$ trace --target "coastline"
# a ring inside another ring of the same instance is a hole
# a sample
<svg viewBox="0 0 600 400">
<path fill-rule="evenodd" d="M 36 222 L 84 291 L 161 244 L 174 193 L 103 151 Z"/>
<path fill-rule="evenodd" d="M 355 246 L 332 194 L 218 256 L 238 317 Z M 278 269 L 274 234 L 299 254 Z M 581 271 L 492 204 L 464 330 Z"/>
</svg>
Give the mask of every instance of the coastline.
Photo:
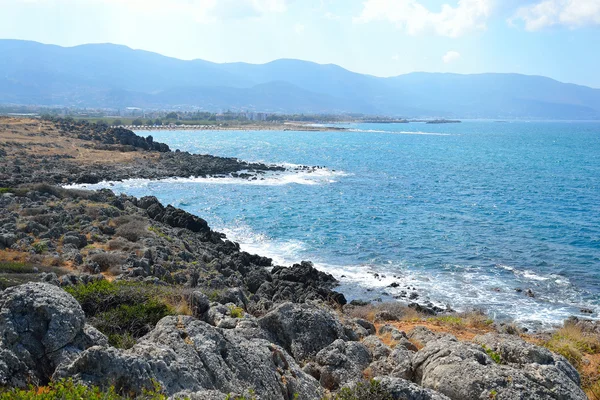
<svg viewBox="0 0 600 400">
<path fill-rule="evenodd" d="M 190 130 L 212 130 L 235 131 L 306 131 L 321 132 L 344 131 L 348 128 L 326 126 L 310 123 L 289 123 L 248 123 L 240 124 L 218 123 L 211 125 L 188 125 L 184 124 L 178 125 L 174 124 L 157 126 L 150 126 L 142 125 L 140 126 L 126 125 L 115 127 L 118 128 L 128 129 L 134 131 L 152 131 L 157 130 L 161 131 Z"/>
<path fill-rule="evenodd" d="M 270 172 L 282 171 L 282 167 L 248 163 L 234 159 L 174 152 L 163 145 L 121 129 L 103 129 L 87 124 L 68 124 L 30 120 L 0 119 L 0 154 L 2 158 L 0 181 L 4 225 L 0 237 L 2 262 L 28 271 L 3 273 L 3 287 L 39 279 L 63 287 L 99 280 L 120 280 L 158 285 L 178 285 L 216 292 L 214 300 L 242 308 L 251 315 L 270 315 L 282 302 L 305 303 L 318 301 L 334 309 L 342 309 L 342 319 L 355 318 L 370 322 L 354 322 L 348 333 L 372 329 L 384 340 L 389 340 L 395 333 L 388 325 L 400 332 L 412 332 L 423 326 L 435 335 L 453 334 L 466 343 L 486 334 L 526 333 L 509 323 L 496 323 L 481 315 L 444 312 L 413 303 L 405 306 L 369 304 L 357 301 L 347 307 L 344 295 L 335 291 L 336 281 L 331 275 L 318 271 L 307 261 L 288 268 L 274 265 L 270 259 L 240 251 L 239 246 L 213 230 L 201 218 L 170 206 L 165 206 L 152 197 L 138 199 L 104 190 L 94 192 L 60 189 L 57 185 L 137 178 L 156 179 L 184 176 L 212 176 L 222 174 L 243 174 L 250 170 L 255 176 Z M 198 314 L 224 329 L 231 323 L 231 309 L 225 310 L 222 318 L 208 317 L 203 313 Z M 537 336 L 524 336 L 529 343 L 551 343 L 553 333 L 541 333 Z M 424 347 L 429 339 L 409 333 L 408 338 Z M 325 373 L 325 364 L 314 367 Z M 130 243 L 144 243 L 139 249 Z M 402 342 L 399 335 L 393 341 Z M 597 329 L 592 322 L 590 330 Z"/>
</svg>

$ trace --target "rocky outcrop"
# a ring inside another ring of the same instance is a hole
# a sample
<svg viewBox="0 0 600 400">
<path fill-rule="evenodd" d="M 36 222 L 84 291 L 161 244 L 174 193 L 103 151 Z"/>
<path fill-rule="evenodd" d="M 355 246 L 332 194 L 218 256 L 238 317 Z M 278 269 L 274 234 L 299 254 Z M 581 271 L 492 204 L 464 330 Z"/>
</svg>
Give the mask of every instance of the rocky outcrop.
<svg viewBox="0 0 600 400">
<path fill-rule="evenodd" d="M 155 329 L 143 338 L 130 351 L 97 346 L 88 349 L 70 364 L 62 365 L 54 374 L 55 378 L 72 377 L 78 381 L 105 387 L 111 382 L 116 382 L 118 390 L 140 393 L 143 388 L 151 388 L 153 380 L 158 382 L 167 394 L 204 392 L 210 390 L 226 394 L 252 390 L 262 399 L 293 399 L 296 394 L 303 399 L 321 399 L 321 390 L 316 380 L 302 371 L 293 359 L 280 347 L 262 339 L 244 339 L 231 330 L 220 329 L 190 317 L 166 317 L 158 323 Z"/>
<path fill-rule="evenodd" d="M 316 362 L 310 369 L 314 376 L 318 377 L 321 386 L 329 390 L 335 390 L 344 385 L 363 380 L 363 372 L 372 361 L 372 354 L 366 346 L 359 342 L 347 342 L 339 339 L 317 353 L 316 358 Z"/>
<path fill-rule="evenodd" d="M 43 384 L 47 382 L 56 367 L 62 363 L 73 359 L 88 347 L 107 344 L 107 338 L 92 327 L 85 324 L 85 316 L 80 306 L 73 297 L 56 286 L 42 283 L 30 283 L 4 290 L 0 299 L 0 385 L 23 387 L 30 383 Z"/>
<path fill-rule="evenodd" d="M 393 400 L 450 400 L 447 396 L 435 391 L 421 387 L 412 382 L 403 379 L 391 377 L 378 377 L 374 378 L 380 383 L 381 388 L 388 392 Z"/>
<path fill-rule="evenodd" d="M 586 399 L 585 395 L 579 387 L 575 370 L 565 367 L 561 356 L 546 356 L 544 350 L 532 345 L 528 345 L 516 338 L 510 340 L 505 337 L 485 336 L 480 341 L 492 345 L 506 356 L 506 364 L 498 364 L 487 353 L 485 348 L 478 344 L 458 342 L 454 337 L 443 337 L 436 340 L 430 340 L 423 349 L 416 353 L 412 361 L 415 374 L 415 381 L 422 386 L 436 390 L 455 400 L 471 400 L 488 398 L 503 399 L 524 399 L 549 400 Z M 514 351 L 517 340 L 524 350 Z M 488 347 L 487 352 L 495 351 Z"/>
<path fill-rule="evenodd" d="M 259 319 L 258 324 L 268 335 L 271 341 L 281 346 L 298 361 L 304 361 L 314 357 L 320 351 L 338 339 L 348 340 L 343 326 L 339 320 L 330 310 L 323 307 L 307 304 L 284 303 Z"/>
</svg>

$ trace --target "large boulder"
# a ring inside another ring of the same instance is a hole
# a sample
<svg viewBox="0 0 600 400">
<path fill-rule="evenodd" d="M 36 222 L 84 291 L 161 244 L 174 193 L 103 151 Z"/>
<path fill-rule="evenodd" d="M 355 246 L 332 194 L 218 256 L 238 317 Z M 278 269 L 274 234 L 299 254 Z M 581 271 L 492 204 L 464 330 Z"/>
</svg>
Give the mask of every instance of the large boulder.
<svg viewBox="0 0 600 400">
<path fill-rule="evenodd" d="M 348 340 L 343 327 L 338 318 L 328 309 L 309 304 L 283 303 L 258 320 L 259 326 L 268 334 L 271 341 L 281 346 L 299 362 L 308 360 L 316 355 L 320 351 L 338 339 Z"/>
<path fill-rule="evenodd" d="M 436 390 L 455 400 L 469 400 L 493 398 L 498 399 L 548 400 L 587 399 L 571 372 L 566 373 L 562 358 L 558 356 L 547 358 L 539 356 L 544 352 L 534 354 L 526 350 L 524 354 L 508 357 L 506 365 L 496 363 L 487 353 L 494 350 L 472 343 L 462 343 L 451 337 L 442 337 L 436 340 L 429 340 L 424 348 L 417 352 L 413 359 L 414 381 L 424 387 Z M 489 344 L 496 343 L 499 350 L 503 351 L 501 341 L 489 337 L 481 339 Z M 505 349 L 515 349 L 513 341 Z M 525 348 L 529 346 L 523 342 L 518 344 Z M 507 350 L 505 354 L 514 354 Z M 539 360 L 545 364 L 538 364 Z"/>
<path fill-rule="evenodd" d="M 447 396 L 435 391 L 421 387 L 412 382 L 399 378 L 389 377 L 378 377 L 374 379 L 379 382 L 382 389 L 389 393 L 393 400 L 450 400 Z"/>
<path fill-rule="evenodd" d="M 337 389 L 341 386 L 363 379 L 363 372 L 372 361 L 372 356 L 368 348 L 360 342 L 347 342 L 339 339 L 317 353 L 316 358 L 319 381 L 324 388 L 331 390 Z"/>
<path fill-rule="evenodd" d="M 157 382 L 169 396 L 179 393 L 197 393 L 196 398 L 207 391 L 220 392 L 224 394 L 253 390 L 260 399 L 293 399 L 296 392 L 301 399 L 320 399 L 322 394 L 318 382 L 300 369 L 296 363 L 282 348 L 263 339 L 247 339 L 239 335 L 233 330 L 218 329 L 193 317 L 164 317 L 151 332 L 143 338 L 129 351 L 103 347 L 91 347 L 71 363 L 60 367 L 55 374 L 55 378 L 71 377 L 78 381 L 103 387 L 113 384 L 120 390 L 137 393 Z"/>
<path fill-rule="evenodd" d="M 29 383 L 40 384 L 46 383 L 58 365 L 74 358 L 85 349 L 91 346 L 108 344 L 106 337 L 92 327 L 85 324 L 85 316 L 81 307 L 72 296 L 56 286 L 44 283 L 29 283 L 4 290 L 0 299 L 0 385 L 24 387 Z"/>
</svg>

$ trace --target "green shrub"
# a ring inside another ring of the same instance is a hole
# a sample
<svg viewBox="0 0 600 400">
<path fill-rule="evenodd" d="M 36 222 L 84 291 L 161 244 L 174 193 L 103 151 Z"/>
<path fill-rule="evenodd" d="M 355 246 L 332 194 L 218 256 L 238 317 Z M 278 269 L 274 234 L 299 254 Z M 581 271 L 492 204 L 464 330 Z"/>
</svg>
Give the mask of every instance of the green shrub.
<svg viewBox="0 0 600 400">
<path fill-rule="evenodd" d="M 0 187 L 0 194 L 11 193 L 14 191 L 10 188 Z"/>
<path fill-rule="evenodd" d="M 54 400 L 58 399 L 65 400 L 127 400 L 132 398 L 118 394 L 113 386 L 106 390 L 102 390 L 96 386 L 88 387 L 84 385 L 75 383 L 70 379 L 50 383 L 44 387 L 37 387 L 31 386 L 27 389 L 0 389 L 0 400 Z M 167 400 L 167 396 L 161 393 L 160 385 L 155 383 L 153 390 L 143 390 L 141 396 L 137 396 L 136 399 L 149 400 Z"/>
<path fill-rule="evenodd" d="M 20 274 L 35 273 L 33 267 L 24 263 L 18 262 L 0 262 L 0 273 L 7 273 Z"/>
<path fill-rule="evenodd" d="M 89 321 L 98 329 L 110 337 L 115 335 L 122 335 L 126 334 L 134 338 L 138 338 L 151 331 L 159 320 L 166 316 L 174 314 L 169 306 L 162 302 L 155 300 L 150 300 L 144 303 L 132 305 L 126 304 L 122 304 L 105 312 L 99 313 Z M 117 346 L 126 342 L 122 339 L 116 340 L 113 338 L 112 346 Z"/>
<path fill-rule="evenodd" d="M 41 254 L 47 251 L 48 249 L 48 243 L 46 242 L 37 242 L 32 245 L 33 248 L 36 254 Z"/>
<path fill-rule="evenodd" d="M 169 302 L 169 296 L 173 295 L 168 289 L 142 283 L 124 282 L 109 282 L 105 280 L 82 285 L 65 288 L 80 303 L 91 324 L 108 336 L 111 344 L 117 347 L 131 347 L 136 339 L 151 331 L 158 321 L 166 316 L 176 314 Z"/>
<path fill-rule="evenodd" d="M 481 347 L 483 347 L 485 351 L 495 363 L 500 364 L 501 364 L 502 360 L 501 361 L 501 356 L 500 354 L 495 352 L 491 349 L 485 346 L 485 345 Z"/>
<path fill-rule="evenodd" d="M 244 316 L 244 312 L 243 308 L 235 306 L 231 306 L 229 307 L 230 315 L 233 318 L 241 318 Z"/>
<path fill-rule="evenodd" d="M 391 394 L 382 387 L 379 382 L 375 380 L 372 380 L 368 382 L 360 382 L 352 388 L 344 388 L 340 390 L 338 394 L 333 397 L 333 400 L 392 400 Z"/>
</svg>

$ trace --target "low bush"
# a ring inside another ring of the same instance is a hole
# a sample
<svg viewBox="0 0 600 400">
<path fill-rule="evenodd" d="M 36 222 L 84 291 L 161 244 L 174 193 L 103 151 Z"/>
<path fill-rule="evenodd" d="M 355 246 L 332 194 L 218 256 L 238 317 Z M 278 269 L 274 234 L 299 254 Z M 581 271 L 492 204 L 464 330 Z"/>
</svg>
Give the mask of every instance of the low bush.
<svg viewBox="0 0 600 400">
<path fill-rule="evenodd" d="M 124 263 L 124 257 L 118 254 L 114 253 L 102 252 L 103 253 L 98 253 L 91 256 L 90 260 L 97 263 L 100 267 L 101 271 L 106 271 L 110 269 L 114 269 Z"/>
<path fill-rule="evenodd" d="M 143 221 L 132 221 L 120 226 L 116 230 L 115 234 L 128 240 L 132 242 L 137 242 L 140 238 L 148 236 L 147 223 Z"/>
<path fill-rule="evenodd" d="M 0 262 L 0 273 L 24 274 L 30 273 L 34 273 L 35 271 L 33 267 L 24 263 L 20 262 Z"/>
<path fill-rule="evenodd" d="M 568 361 L 576 367 L 580 367 L 584 354 L 596 354 L 600 353 L 600 340 L 597 335 L 591 334 L 583 331 L 579 326 L 570 323 L 566 323 L 563 327 L 555 332 L 549 340 L 542 344 L 553 352 L 563 355 Z"/>
<path fill-rule="evenodd" d="M 65 288 L 80 303 L 90 323 L 109 337 L 110 343 L 116 347 L 131 347 L 137 339 L 152 330 L 158 321 L 167 315 L 175 315 L 190 308 L 184 307 L 187 303 L 186 297 L 182 290 L 174 287 L 166 287 L 134 282 L 111 282 L 104 280 L 87 284 Z"/>
<path fill-rule="evenodd" d="M 27 389 L 0 389 L 0 400 L 54 400 L 58 399 L 67 400 L 126 400 L 131 399 L 131 397 L 118 394 L 113 386 L 104 391 L 95 386 L 90 387 L 76 383 L 70 379 L 49 383 L 48 386 L 40 387 L 31 386 Z M 167 400 L 167 396 L 161 393 L 160 386 L 155 384 L 154 390 L 147 390 L 143 391 L 142 395 L 136 397 L 137 399 L 148 400 Z"/>
<path fill-rule="evenodd" d="M 230 316 L 233 318 L 242 318 L 244 315 L 244 310 L 240 307 L 234 306 L 230 306 L 229 310 L 230 312 Z"/>
</svg>

